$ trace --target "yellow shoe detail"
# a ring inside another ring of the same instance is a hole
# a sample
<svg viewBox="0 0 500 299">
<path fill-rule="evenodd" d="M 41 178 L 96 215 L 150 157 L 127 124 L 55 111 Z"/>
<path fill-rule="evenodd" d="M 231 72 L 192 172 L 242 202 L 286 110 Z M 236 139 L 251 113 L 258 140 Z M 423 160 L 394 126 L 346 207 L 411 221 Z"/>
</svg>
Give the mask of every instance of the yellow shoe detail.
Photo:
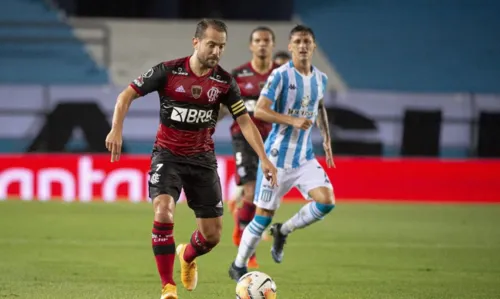
<svg viewBox="0 0 500 299">
<path fill-rule="evenodd" d="M 166 284 L 163 288 L 162 290 L 162 294 L 160 299 L 178 299 L 177 292 L 177 287 L 174 285 L 170 284 Z"/>
<path fill-rule="evenodd" d="M 181 269 L 181 280 L 184 286 L 188 291 L 192 291 L 196 288 L 198 280 L 198 275 L 196 259 L 189 263 L 186 262 L 183 257 L 187 244 L 181 244 L 177 246 L 176 251 L 179 258 Z"/>
</svg>

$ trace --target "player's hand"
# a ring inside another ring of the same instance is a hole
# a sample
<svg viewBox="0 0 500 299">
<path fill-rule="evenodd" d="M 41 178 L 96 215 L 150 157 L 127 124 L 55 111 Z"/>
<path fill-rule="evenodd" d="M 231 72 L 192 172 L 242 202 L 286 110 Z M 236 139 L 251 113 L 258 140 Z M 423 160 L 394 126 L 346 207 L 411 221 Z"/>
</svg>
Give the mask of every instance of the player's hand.
<svg viewBox="0 0 500 299">
<path fill-rule="evenodd" d="M 121 152 L 122 146 L 122 134 L 121 130 L 113 129 L 112 129 L 107 136 L 106 139 L 105 144 L 106 142 L 106 147 L 111 153 L 111 162 L 115 162 L 119 160 Z"/>
<path fill-rule="evenodd" d="M 306 130 L 310 128 L 312 125 L 312 121 L 306 118 L 302 118 L 302 117 L 300 118 L 294 118 L 293 121 L 293 127 L 300 129 Z"/>
<path fill-rule="evenodd" d="M 331 141 L 327 140 L 328 141 L 324 141 L 323 145 L 325 154 L 326 156 L 327 167 L 330 168 L 336 168 L 336 166 L 334 162 L 333 157 L 331 146 Z"/>
<path fill-rule="evenodd" d="M 277 177 L 277 169 L 272 163 L 268 158 L 261 160 L 261 167 L 265 177 L 270 183 L 271 187 L 273 187 L 278 186 Z"/>
</svg>

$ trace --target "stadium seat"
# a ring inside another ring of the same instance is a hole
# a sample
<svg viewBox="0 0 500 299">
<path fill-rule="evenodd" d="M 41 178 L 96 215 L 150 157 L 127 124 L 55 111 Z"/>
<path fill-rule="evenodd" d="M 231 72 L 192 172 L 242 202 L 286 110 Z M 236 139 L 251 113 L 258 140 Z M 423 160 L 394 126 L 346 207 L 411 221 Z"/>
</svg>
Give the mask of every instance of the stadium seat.
<svg viewBox="0 0 500 299">
<path fill-rule="evenodd" d="M 427 92 L 499 92 L 500 62 L 500 40 L 498 36 L 500 3 L 491 1 L 434 1 L 427 5 L 420 1 L 376 0 L 357 0 L 339 1 L 317 0 L 303 1 L 295 0 L 295 10 L 303 22 L 314 28 L 320 45 L 349 87 L 360 89 L 376 89 Z"/>
<path fill-rule="evenodd" d="M 5 84 L 103 84 L 108 83 L 108 73 L 106 69 L 98 65 L 89 54 L 84 45 L 73 33 L 72 28 L 63 21 L 57 10 L 47 5 L 45 1 L 39 0 L 3 0 L 0 14 L 0 33 L 0 83 Z M 60 26 L 53 26 L 49 27 L 32 25 L 28 26 L 7 26 L 7 22 L 22 22 L 31 23 L 40 22 L 60 24 Z M 45 38 L 63 37 L 69 41 L 63 42 L 48 42 L 29 40 L 30 37 Z M 22 42 L 18 38 L 25 38 Z M 24 12 L 22 14 L 16 13 L 20 11 Z"/>
</svg>

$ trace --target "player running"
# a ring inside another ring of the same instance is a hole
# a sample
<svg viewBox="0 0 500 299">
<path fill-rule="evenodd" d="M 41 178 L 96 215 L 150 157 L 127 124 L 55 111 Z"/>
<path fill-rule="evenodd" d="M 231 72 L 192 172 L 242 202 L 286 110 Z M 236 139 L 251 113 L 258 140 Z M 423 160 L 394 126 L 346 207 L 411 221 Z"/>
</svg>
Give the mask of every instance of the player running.
<svg viewBox="0 0 500 299">
<path fill-rule="evenodd" d="M 254 116 L 259 119 L 273 123 L 271 131 L 266 141 L 266 153 L 272 162 L 278 169 L 279 186 L 274 187 L 265 181 L 262 175 L 258 172 L 254 202 L 257 206 L 256 215 L 244 231 L 237 255 L 229 270 L 229 276 L 236 281 L 247 272 L 246 262 L 255 250 L 261 235 L 271 222 L 275 211 L 279 207 L 281 198 L 293 187 L 297 187 L 304 197 L 312 201 L 304 206 L 300 211 L 283 224 L 277 223 L 272 225 L 270 230 L 274 239 L 271 251 L 274 261 L 278 263 L 282 262 L 284 245 L 288 235 L 296 229 L 303 228 L 321 219 L 334 208 L 335 202 L 332 184 L 324 170 L 314 156 L 311 136 L 312 124 L 316 121 L 323 137 L 323 144 L 328 167 L 334 167 L 327 116 L 323 101 L 327 85 L 327 76 L 311 64 L 312 56 L 316 47 L 314 33 L 310 28 L 300 25 L 292 28 L 289 39 L 289 49 L 292 53 L 292 60 L 275 70 L 268 79 L 257 104 Z M 267 165 L 261 163 L 259 167 Z"/>
<path fill-rule="evenodd" d="M 176 251 L 179 257 L 181 269 L 181 279 L 185 288 L 190 291 L 196 289 L 198 276 L 196 258 L 209 252 L 219 243 L 222 229 L 223 204 L 212 135 L 215 130 L 220 104 L 226 105 L 241 129 L 243 135 L 261 159 L 263 174 L 272 185 L 276 184 L 276 168 L 266 157 L 261 135 L 248 114 L 240 95 L 240 91 L 233 77 L 218 65 L 220 59 L 226 45 L 227 27 L 221 20 L 204 20 L 198 23 L 193 41 L 194 53 L 190 56 L 157 64 L 131 83 L 118 97 L 113 117 L 112 128 L 106 139 L 107 148 L 111 151 L 111 162 L 118 161 L 121 152 L 123 122 L 131 102 L 138 97 L 157 91 L 160 99 L 160 121 L 152 153 L 149 186 L 149 195 L 153 202 L 154 218 L 152 233 L 152 246 L 162 284 L 162 292 L 161 299 L 177 299 L 177 288 L 172 276 Z M 182 188 L 185 192 L 188 206 L 194 211 L 198 229 L 192 234 L 190 244 L 179 244 L 176 249 L 173 235 L 175 206 Z"/>
<path fill-rule="evenodd" d="M 252 118 L 258 129 L 263 139 L 265 140 L 271 129 L 272 124 L 253 118 L 253 112 L 261 90 L 272 70 L 279 66 L 272 61 L 272 53 L 274 48 L 275 38 L 274 32 L 269 27 L 257 27 L 250 33 L 250 43 L 249 47 L 252 54 L 252 60 L 234 69 L 232 73 L 241 91 L 242 98 L 249 114 Z M 236 246 L 239 245 L 243 231 L 246 226 L 253 218 L 255 214 L 255 206 L 253 202 L 259 157 L 244 137 L 237 121 L 234 121 L 231 127 L 232 142 L 236 166 L 236 184 L 243 187 L 241 191 L 242 198 L 241 205 L 234 208 L 234 212 L 235 224 L 233 232 L 233 241 Z M 254 253 L 250 258 L 248 266 L 251 268 L 258 268 L 258 264 Z"/>
<path fill-rule="evenodd" d="M 231 213 L 234 216 L 236 225 L 238 223 L 238 219 L 237 214 L 236 207 L 240 202 L 243 195 L 243 186 L 238 185 L 230 195 L 228 202 L 228 207 Z M 278 51 L 273 55 L 273 59 L 274 63 L 280 66 L 289 61 L 291 57 L 289 53 L 285 51 Z M 267 240 L 267 234 L 263 234 L 263 240 Z M 251 263 L 252 265 L 252 258 L 250 258 L 249 267 L 252 268 Z"/>
</svg>

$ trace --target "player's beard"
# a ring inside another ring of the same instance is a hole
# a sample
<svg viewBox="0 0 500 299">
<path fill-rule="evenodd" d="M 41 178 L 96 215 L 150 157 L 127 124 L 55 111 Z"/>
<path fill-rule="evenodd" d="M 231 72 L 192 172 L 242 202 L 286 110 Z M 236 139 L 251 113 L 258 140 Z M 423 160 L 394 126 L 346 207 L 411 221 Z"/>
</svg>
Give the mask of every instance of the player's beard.
<svg viewBox="0 0 500 299">
<path fill-rule="evenodd" d="M 218 59 L 214 58 L 210 59 L 208 56 L 206 59 L 203 59 L 197 55 L 197 57 L 201 65 L 206 68 L 214 68 L 218 63 Z"/>
</svg>

